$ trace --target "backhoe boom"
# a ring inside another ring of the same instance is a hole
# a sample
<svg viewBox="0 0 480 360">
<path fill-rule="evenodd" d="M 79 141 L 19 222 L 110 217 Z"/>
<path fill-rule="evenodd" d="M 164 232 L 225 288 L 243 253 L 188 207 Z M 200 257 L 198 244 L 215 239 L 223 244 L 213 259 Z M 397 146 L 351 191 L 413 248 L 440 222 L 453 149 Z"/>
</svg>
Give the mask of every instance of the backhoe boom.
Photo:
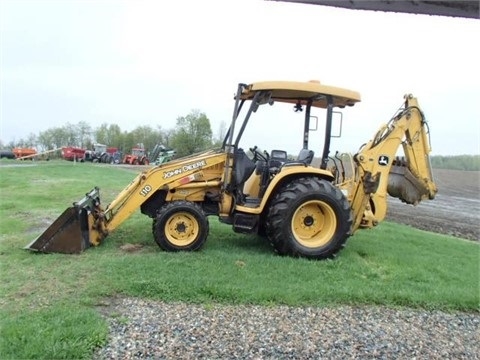
<svg viewBox="0 0 480 360">
<path fill-rule="evenodd" d="M 376 225 L 385 218 L 387 207 L 387 194 L 396 197 L 409 204 L 417 205 L 421 200 L 434 198 L 437 191 L 433 178 L 429 158 L 429 154 L 431 150 L 427 123 L 415 97 L 406 94 L 404 106 L 388 123 L 380 128 L 375 137 L 364 146 L 360 150 L 354 157 L 357 167 L 357 171 L 351 205 L 355 217 L 354 230 L 360 227 L 371 227 Z M 401 144 L 406 158 L 395 157 Z"/>
</svg>

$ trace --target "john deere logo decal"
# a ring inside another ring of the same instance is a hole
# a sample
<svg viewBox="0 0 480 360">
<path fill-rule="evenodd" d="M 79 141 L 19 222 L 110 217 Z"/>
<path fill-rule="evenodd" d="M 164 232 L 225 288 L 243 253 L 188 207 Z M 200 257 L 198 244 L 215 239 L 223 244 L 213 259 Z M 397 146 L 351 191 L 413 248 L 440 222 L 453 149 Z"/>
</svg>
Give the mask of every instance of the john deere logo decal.
<svg viewBox="0 0 480 360">
<path fill-rule="evenodd" d="M 167 179 L 173 176 L 177 175 L 200 168 L 207 165 L 205 160 L 202 160 L 197 162 L 184 165 L 184 166 L 163 173 L 164 179 Z"/>
<path fill-rule="evenodd" d="M 378 164 L 381 166 L 387 166 L 389 164 L 389 160 L 388 156 L 382 155 L 380 157 L 379 155 Z"/>
</svg>

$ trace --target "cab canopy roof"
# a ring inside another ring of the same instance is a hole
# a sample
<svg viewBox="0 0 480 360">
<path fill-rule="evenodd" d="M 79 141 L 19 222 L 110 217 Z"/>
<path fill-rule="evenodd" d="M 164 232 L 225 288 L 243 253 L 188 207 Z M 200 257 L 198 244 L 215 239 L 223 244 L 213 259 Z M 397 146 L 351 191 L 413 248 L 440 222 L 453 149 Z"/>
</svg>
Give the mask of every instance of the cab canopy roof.
<svg viewBox="0 0 480 360">
<path fill-rule="evenodd" d="M 312 106 L 322 108 L 326 108 L 328 104 L 327 96 L 332 96 L 333 106 L 342 108 L 346 106 L 352 106 L 357 102 L 362 101 L 359 92 L 321 84 L 319 81 L 300 82 L 288 81 L 266 81 L 253 83 L 246 86 L 241 95 L 241 99 L 247 100 L 251 100 L 258 91 L 266 91 L 267 98 L 261 97 L 260 102 L 266 102 L 275 101 L 305 105 L 312 100 Z"/>
</svg>

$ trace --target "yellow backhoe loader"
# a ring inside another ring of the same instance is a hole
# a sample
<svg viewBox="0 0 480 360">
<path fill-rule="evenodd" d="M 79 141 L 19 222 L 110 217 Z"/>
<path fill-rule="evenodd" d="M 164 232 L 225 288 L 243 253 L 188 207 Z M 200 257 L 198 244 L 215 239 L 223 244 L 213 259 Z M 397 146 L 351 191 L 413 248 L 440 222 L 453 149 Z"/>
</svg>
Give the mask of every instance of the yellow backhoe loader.
<svg viewBox="0 0 480 360">
<path fill-rule="evenodd" d="M 303 82 L 271 81 L 239 85 L 234 100 L 233 118 L 221 148 L 195 154 L 152 167 L 143 171 L 106 207 L 102 206 L 98 188 L 94 188 L 82 199 L 69 208 L 41 235 L 25 248 L 41 252 L 78 253 L 93 245 L 98 245 L 133 213 L 138 210 L 153 219 L 153 238 L 164 251 L 194 251 L 202 248 L 209 233 L 208 216 L 216 215 L 222 223 L 230 224 L 234 232 L 258 234 L 265 237 L 278 254 L 316 259 L 332 258 L 344 247 L 348 237 L 360 228 L 371 228 L 385 218 L 388 194 L 414 205 L 425 199 L 433 199 L 437 191 L 433 178 L 429 161 L 430 145 L 427 123 L 415 97 L 406 94 L 401 107 L 393 118 L 377 132 L 373 139 L 361 147 L 355 155 L 339 154 L 329 157 L 333 120 L 339 109 L 354 105 L 360 101 L 360 93 L 350 90 L 324 85 L 317 81 Z M 296 112 L 295 117 L 301 116 L 300 135 L 302 145 L 298 157 L 291 159 L 283 149 L 266 152 L 254 146 L 244 151 L 241 141 L 249 123 L 253 123 L 257 115 L 273 104 L 286 104 Z M 323 132 L 323 149 L 319 155 L 320 165 L 313 166 L 314 152 L 309 146 L 310 134 L 315 130 Z M 325 114 L 325 127 L 319 130 L 317 111 Z M 402 146 L 404 157 L 396 157 Z"/>
</svg>

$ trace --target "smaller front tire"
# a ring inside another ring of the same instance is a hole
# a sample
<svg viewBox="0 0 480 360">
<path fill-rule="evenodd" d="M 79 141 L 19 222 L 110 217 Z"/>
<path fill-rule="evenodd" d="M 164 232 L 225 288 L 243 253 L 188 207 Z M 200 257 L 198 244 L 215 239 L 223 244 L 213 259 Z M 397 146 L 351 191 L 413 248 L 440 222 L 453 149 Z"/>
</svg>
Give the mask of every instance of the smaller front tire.
<svg viewBox="0 0 480 360">
<path fill-rule="evenodd" d="M 186 201 L 176 201 L 164 205 L 159 211 L 153 225 L 153 231 L 154 239 L 161 249 L 168 251 L 196 251 L 201 249 L 206 241 L 209 231 L 209 224 L 208 219 L 202 209 L 194 203 Z"/>
</svg>

